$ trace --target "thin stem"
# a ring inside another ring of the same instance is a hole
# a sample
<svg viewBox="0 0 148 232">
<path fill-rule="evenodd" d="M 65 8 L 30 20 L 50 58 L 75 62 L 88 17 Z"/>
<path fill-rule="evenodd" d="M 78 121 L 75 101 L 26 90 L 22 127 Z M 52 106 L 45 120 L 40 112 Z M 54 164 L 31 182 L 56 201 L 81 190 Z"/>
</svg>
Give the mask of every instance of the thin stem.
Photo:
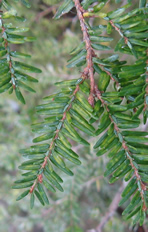
<svg viewBox="0 0 148 232">
<path fill-rule="evenodd" d="M 105 215 L 101 220 L 101 221 L 97 227 L 95 227 L 97 228 L 93 230 L 93 229 L 86 231 L 89 232 L 102 232 L 102 231 L 104 227 L 107 223 L 114 215 L 118 207 L 119 201 L 120 203 L 121 195 L 121 194 L 125 187 L 125 183 L 123 182 L 120 188 L 116 194 L 115 195 Z"/>
<path fill-rule="evenodd" d="M 84 16 L 83 17 L 84 10 L 81 5 L 79 0 L 72 0 L 74 1 L 77 13 L 80 23 L 81 28 L 83 35 L 83 39 L 85 43 L 87 52 L 86 61 L 87 59 L 87 67 L 90 80 L 90 95 L 88 99 L 90 105 L 94 106 L 94 89 L 95 85 L 94 76 L 93 70 L 94 72 L 93 65 L 93 60 L 94 53 L 93 49 L 91 45 L 90 37 L 89 36 L 87 27 L 85 23 Z"/>
<path fill-rule="evenodd" d="M 106 5 L 112 0 L 108 0 L 105 5 Z"/>
<path fill-rule="evenodd" d="M 123 33 L 114 23 L 112 20 L 109 20 L 110 23 L 115 30 L 124 38 L 125 44 L 129 43 L 128 42 L 128 39 Z"/>
<path fill-rule="evenodd" d="M 119 86 L 119 82 L 112 76 L 111 72 L 107 71 L 104 67 L 104 65 L 100 64 L 98 64 L 102 69 L 105 73 L 106 72 L 107 75 L 109 75 L 111 80 L 115 82 L 116 82 L 117 86 Z"/>
<path fill-rule="evenodd" d="M 130 162 L 130 164 L 133 170 L 134 170 L 134 174 L 137 180 L 137 182 L 139 182 L 140 187 L 139 191 L 140 191 L 141 198 L 143 203 L 143 211 L 146 211 L 147 209 L 147 208 L 144 196 L 144 191 L 146 191 L 146 186 L 142 181 L 137 169 L 135 165 L 134 166 L 133 158 L 131 156 L 131 152 L 129 150 L 125 140 L 124 139 L 119 128 L 115 122 L 114 121 L 112 117 L 112 113 L 111 115 L 107 104 L 102 98 L 101 93 L 96 85 L 95 86 L 95 92 L 97 97 L 101 102 L 102 104 L 109 114 L 109 117 L 111 121 L 114 125 L 114 128 L 117 133 L 118 136 L 120 134 L 122 137 L 122 147 L 125 151 L 126 156 L 127 158 Z"/>
<path fill-rule="evenodd" d="M 56 201 L 52 202 L 51 203 L 50 208 L 46 209 L 45 208 L 42 212 L 42 218 L 49 217 L 49 214 L 53 212 L 51 211 L 54 211 L 56 207 L 62 204 L 64 204 L 62 203 L 68 200 L 68 198 L 66 195 L 65 197 Z"/>
<path fill-rule="evenodd" d="M 148 73 L 147 69 L 148 65 L 148 59 L 146 61 L 146 83 L 147 85 L 145 91 L 145 96 L 144 107 L 144 111 L 146 111 L 148 107 L 147 106 L 146 98 L 148 95 Z M 148 49 L 146 50 L 147 56 L 148 57 Z"/>
<path fill-rule="evenodd" d="M 44 17 L 50 13 L 54 12 L 53 13 L 56 11 L 56 6 L 49 6 L 51 7 L 47 8 L 41 12 L 37 14 L 36 18 L 35 16 L 35 21 L 37 22 L 43 17 Z"/>
</svg>

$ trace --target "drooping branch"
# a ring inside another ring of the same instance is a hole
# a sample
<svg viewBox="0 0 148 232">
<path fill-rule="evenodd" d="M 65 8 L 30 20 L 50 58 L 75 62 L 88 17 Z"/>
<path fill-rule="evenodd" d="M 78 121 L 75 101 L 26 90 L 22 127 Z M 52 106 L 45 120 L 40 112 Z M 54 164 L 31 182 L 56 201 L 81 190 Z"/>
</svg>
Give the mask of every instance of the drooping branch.
<svg viewBox="0 0 148 232">
<path fill-rule="evenodd" d="M 84 82 L 84 81 L 86 78 L 86 74 L 85 71 L 82 75 L 82 79 L 80 83 L 77 85 L 76 86 L 75 90 L 74 90 L 72 95 L 71 96 L 71 100 L 69 105 L 65 110 L 63 113 L 63 116 L 59 123 L 58 129 L 56 130 L 55 135 L 52 140 L 50 144 L 50 146 L 48 150 L 48 152 L 45 158 L 44 157 L 44 161 L 41 165 L 41 169 L 40 167 L 39 173 L 42 173 L 38 175 L 36 180 L 34 182 L 30 189 L 30 193 L 34 193 L 33 192 L 38 182 L 41 183 L 42 183 L 43 179 L 43 171 L 48 163 L 48 159 L 49 160 L 52 153 L 52 151 L 55 146 L 56 140 L 59 136 L 59 134 L 62 128 L 63 128 L 64 122 L 66 119 L 66 113 L 71 109 L 72 105 L 72 103 L 75 99 L 76 94 L 79 90 L 79 85 Z"/>
</svg>

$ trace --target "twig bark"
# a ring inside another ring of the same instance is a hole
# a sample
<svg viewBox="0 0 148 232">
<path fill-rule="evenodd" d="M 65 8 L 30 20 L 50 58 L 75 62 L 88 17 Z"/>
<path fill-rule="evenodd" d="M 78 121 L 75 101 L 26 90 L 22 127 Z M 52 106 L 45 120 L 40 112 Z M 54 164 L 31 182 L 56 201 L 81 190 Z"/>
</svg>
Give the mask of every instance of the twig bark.
<svg viewBox="0 0 148 232">
<path fill-rule="evenodd" d="M 87 52 L 86 61 L 87 59 L 87 68 L 90 80 L 90 86 L 91 86 L 89 99 L 88 100 L 90 104 L 90 105 L 94 106 L 94 88 L 95 84 L 93 70 L 93 61 L 92 61 L 94 54 L 92 46 L 91 48 L 91 43 L 90 38 L 88 32 L 87 25 L 86 27 L 85 21 L 83 16 L 84 10 L 81 5 L 79 0 L 74 0 L 75 5 L 77 13 L 80 23 L 81 28 L 83 35 L 83 39 L 85 43 Z"/>
<path fill-rule="evenodd" d="M 89 180 L 83 184 L 83 187 L 90 188 L 91 185 L 98 180 L 103 179 L 103 176 L 97 176 L 99 177 L 94 177 Z"/>
<path fill-rule="evenodd" d="M 99 225 L 94 229 L 89 230 L 86 232 L 102 232 L 102 230 L 107 222 L 111 219 L 109 218 L 112 218 L 116 211 L 118 207 L 119 202 L 121 198 L 121 194 L 124 188 L 125 188 L 125 184 L 123 183 L 120 188 L 119 190 L 114 197 L 108 209 L 106 214 L 105 215 L 102 219 Z"/>
<path fill-rule="evenodd" d="M 37 14 L 36 19 L 35 17 L 35 21 L 37 21 L 37 23 L 40 19 L 41 18 L 47 15 L 52 12 L 56 11 L 56 7 L 54 6 L 49 6 L 51 7 L 47 8 L 41 12 Z"/>
<path fill-rule="evenodd" d="M 128 44 L 128 39 L 123 33 L 114 23 L 111 19 L 110 21 L 109 21 L 112 26 L 121 36 L 122 37 L 124 38 L 125 44 Z"/>
<path fill-rule="evenodd" d="M 62 204 L 66 201 L 68 200 L 67 196 L 54 202 L 53 203 L 49 209 L 44 209 L 42 212 L 42 216 L 43 218 L 47 216 L 48 218 L 49 216 L 49 214 L 55 210 L 56 206 L 58 206 Z"/>
</svg>

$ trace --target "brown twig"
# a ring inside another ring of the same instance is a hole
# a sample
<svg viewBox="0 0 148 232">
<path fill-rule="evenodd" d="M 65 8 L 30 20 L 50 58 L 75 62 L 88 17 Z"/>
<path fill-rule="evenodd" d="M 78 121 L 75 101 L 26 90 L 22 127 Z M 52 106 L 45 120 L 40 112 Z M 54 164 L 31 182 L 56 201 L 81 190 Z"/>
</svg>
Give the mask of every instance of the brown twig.
<svg viewBox="0 0 148 232">
<path fill-rule="evenodd" d="M 90 93 L 89 99 L 88 99 L 90 104 L 93 106 L 94 106 L 94 88 L 95 84 L 93 70 L 93 62 L 92 58 L 97 56 L 94 51 L 91 45 L 90 37 L 89 36 L 87 26 L 86 26 L 83 14 L 85 12 L 81 5 L 79 0 L 74 0 L 75 6 L 76 6 L 77 14 L 80 22 L 82 33 L 83 31 L 83 39 L 86 45 L 87 55 L 86 59 L 87 61 L 87 67 L 89 71 L 89 75 L 91 88 Z M 115 80 L 110 72 L 105 70 L 103 65 L 99 65 L 103 70 L 104 71 L 110 76 L 111 80 L 115 81 L 118 85 L 118 82 Z M 109 1 L 105 4 L 109 3 L 110 0 Z"/>
<path fill-rule="evenodd" d="M 48 209 L 43 210 L 42 213 L 42 217 L 45 218 L 46 216 L 49 217 L 49 215 L 53 210 L 54 212 L 55 207 L 60 205 L 64 203 L 64 202 L 68 200 L 68 197 L 67 196 L 63 198 L 56 201 L 52 203 L 50 204 L 52 204 L 50 208 Z"/>
<path fill-rule="evenodd" d="M 114 23 L 112 20 L 109 20 L 110 23 L 115 30 L 124 38 L 125 44 L 129 43 L 128 42 L 128 39 L 123 33 Z"/>
<path fill-rule="evenodd" d="M 139 188 L 139 190 L 143 204 L 143 211 L 146 211 L 147 209 L 147 205 L 145 201 L 144 192 L 145 191 L 147 190 L 146 186 L 142 181 L 137 169 L 133 161 L 134 161 L 132 157 L 131 158 L 131 154 L 126 143 L 126 142 L 122 136 L 122 147 L 125 151 L 125 153 L 127 158 L 130 162 L 130 164 L 133 170 L 134 170 L 134 174 L 136 178 L 139 183 L 141 190 Z M 111 114 L 110 115 L 110 111 L 107 104 L 102 98 L 101 93 L 96 85 L 95 84 L 95 89 L 96 97 L 100 100 L 102 104 L 109 114 L 109 117 L 111 121 L 114 125 L 114 128 L 117 133 L 118 136 L 118 134 L 122 135 L 121 134 L 120 130 L 117 125 L 114 121 Z"/>
<path fill-rule="evenodd" d="M 103 176 L 96 176 L 98 177 L 94 177 L 89 180 L 83 184 L 83 187 L 90 188 L 91 185 L 95 182 L 97 182 L 97 180 L 103 179 Z"/>
<path fill-rule="evenodd" d="M 147 85 L 145 89 L 145 101 L 144 101 L 144 109 L 143 110 L 146 111 L 148 107 L 146 102 L 146 96 L 148 96 L 148 71 L 146 71 L 146 84 Z M 148 59 L 146 60 L 146 68 L 148 67 Z M 148 49 L 146 50 L 147 56 L 148 57 Z M 147 69 L 146 69 L 147 70 Z"/>
<path fill-rule="evenodd" d="M 108 0 L 105 5 L 106 5 L 112 0 Z"/>
<path fill-rule="evenodd" d="M 93 61 L 92 61 L 94 54 L 92 46 L 91 48 L 91 43 L 90 38 L 88 32 L 87 25 L 86 27 L 85 21 L 83 16 L 84 10 L 81 5 L 79 0 L 74 0 L 75 5 L 77 13 L 80 23 L 81 28 L 83 35 L 83 39 L 85 43 L 87 52 L 86 61 L 87 59 L 87 67 L 90 80 L 90 87 L 91 87 L 90 91 L 90 95 L 88 99 L 90 105 L 94 106 L 94 88 L 95 84 L 93 70 Z"/>
<path fill-rule="evenodd" d="M 96 229 L 89 230 L 86 232 L 102 232 L 102 230 L 107 222 L 112 218 L 116 211 L 121 198 L 121 194 L 125 187 L 125 184 L 123 183 L 120 188 L 118 192 L 115 195 L 108 209 L 106 214 L 105 215 L 101 220 L 100 224 L 96 227 Z"/>
<path fill-rule="evenodd" d="M 35 20 L 37 23 L 40 19 L 41 18 L 45 16 L 54 11 L 56 11 L 56 7 L 54 6 L 49 6 L 51 7 L 47 8 L 41 12 L 37 14 L 36 18 L 35 16 Z"/>
<path fill-rule="evenodd" d="M 115 82 L 116 82 L 117 86 L 119 86 L 119 82 L 112 76 L 111 72 L 107 71 L 104 67 L 104 65 L 100 64 L 98 64 L 102 69 L 105 73 L 106 72 L 107 75 L 109 75 L 111 80 Z"/>
</svg>

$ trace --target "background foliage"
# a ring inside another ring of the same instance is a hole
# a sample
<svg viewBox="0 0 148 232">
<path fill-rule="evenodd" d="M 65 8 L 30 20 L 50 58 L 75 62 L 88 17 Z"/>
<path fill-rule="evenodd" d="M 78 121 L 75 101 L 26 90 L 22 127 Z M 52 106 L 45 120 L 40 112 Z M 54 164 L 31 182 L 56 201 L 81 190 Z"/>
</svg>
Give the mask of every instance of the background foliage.
<svg viewBox="0 0 148 232">
<path fill-rule="evenodd" d="M 57 192 L 51 196 L 50 202 L 51 206 L 41 209 L 37 202 L 35 209 L 29 211 L 29 203 L 27 197 L 19 203 L 15 202 L 16 197 L 19 193 L 19 190 L 9 190 L 12 183 L 12 176 L 14 180 L 20 175 L 17 168 L 22 158 L 18 151 L 22 148 L 26 147 L 30 145 L 34 135 L 30 133 L 30 125 L 38 121 L 39 117 L 35 112 L 35 106 L 41 103 L 40 101 L 43 97 L 52 93 L 54 88 L 53 83 L 62 79 L 73 78 L 78 78 L 80 74 L 76 69 L 66 69 L 67 61 L 70 58 L 68 54 L 80 41 L 81 33 L 77 22 L 75 10 L 73 10 L 58 21 L 54 20 L 53 16 L 56 10 L 56 5 L 61 1 L 51 0 L 47 0 L 41 1 L 36 0 L 32 1 L 32 7 L 28 10 L 20 4 L 16 5 L 20 13 L 28 19 L 23 24 L 31 28 L 29 35 L 37 37 L 37 41 L 33 43 L 27 43 L 23 45 L 11 45 L 16 49 L 22 52 L 30 51 L 32 58 L 32 65 L 36 66 L 43 70 L 43 74 L 38 74 L 35 76 L 41 84 L 35 85 L 36 94 L 34 94 L 23 91 L 27 104 L 23 106 L 19 104 L 14 95 L 10 97 L 9 94 L 1 95 L 0 102 L 0 145 L 1 155 L 0 172 L 1 176 L 0 185 L 0 223 L 2 231 L 20 231 L 29 232 L 56 231 L 61 232 L 84 231 L 97 225 L 107 210 L 109 205 L 117 191 L 120 181 L 118 183 L 107 185 L 107 180 L 102 178 L 107 161 L 106 157 L 97 158 L 93 150 L 93 143 L 89 150 L 87 147 L 82 149 L 81 145 L 74 148 L 79 152 L 83 165 L 74 169 L 75 177 L 68 177 L 62 174 L 64 181 L 63 186 L 65 190 L 64 193 Z M 105 232 L 112 231 L 137 231 L 138 227 L 134 228 L 128 223 L 122 221 L 121 216 L 122 208 L 119 207 L 113 219 L 108 222 L 104 230 Z M 112 0 L 105 10 L 114 10 Z M 122 58 L 129 60 L 130 58 L 123 54 Z M 117 34 L 113 31 L 113 36 L 119 39 Z M 47 14 L 41 14 L 47 10 L 49 10 Z M 146 124 L 144 129 L 148 129 Z M 138 1 L 134 3 L 138 5 Z M 116 40 L 112 43 L 116 44 Z"/>
</svg>

